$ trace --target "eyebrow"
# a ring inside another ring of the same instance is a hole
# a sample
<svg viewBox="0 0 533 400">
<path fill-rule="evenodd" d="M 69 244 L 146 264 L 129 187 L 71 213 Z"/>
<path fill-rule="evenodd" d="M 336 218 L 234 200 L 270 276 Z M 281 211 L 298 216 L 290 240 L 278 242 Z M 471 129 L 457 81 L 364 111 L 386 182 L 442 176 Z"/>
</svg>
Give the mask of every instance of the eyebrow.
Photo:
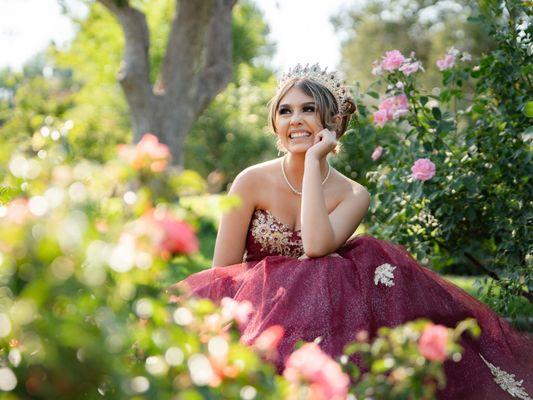
<svg viewBox="0 0 533 400">
<path fill-rule="evenodd" d="M 315 103 L 316 102 L 304 102 L 306 103 L 302 103 L 301 106 L 313 105 L 314 107 Z M 291 105 L 289 104 L 281 104 L 280 103 L 279 108 L 285 107 L 289 107 L 290 109 Z"/>
</svg>

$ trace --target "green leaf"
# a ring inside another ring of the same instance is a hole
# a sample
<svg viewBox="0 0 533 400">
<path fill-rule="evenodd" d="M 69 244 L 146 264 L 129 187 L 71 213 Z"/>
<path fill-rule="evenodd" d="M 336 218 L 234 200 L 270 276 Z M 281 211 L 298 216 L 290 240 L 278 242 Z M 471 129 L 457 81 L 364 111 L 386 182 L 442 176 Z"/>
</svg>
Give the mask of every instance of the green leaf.
<svg viewBox="0 0 533 400">
<path fill-rule="evenodd" d="M 437 107 L 433 107 L 432 110 L 432 115 L 433 115 L 435 119 L 440 120 L 442 116 L 442 114 L 439 108 Z"/>
<path fill-rule="evenodd" d="M 423 107 L 428 101 L 428 97 L 426 96 L 421 96 L 420 98 L 420 102 L 422 105 Z"/>
<path fill-rule="evenodd" d="M 368 95 L 376 99 L 379 99 L 379 94 L 373 91 L 369 91 L 368 93 L 367 91 L 367 95 Z"/>
<path fill-rule="evenodd" d="M 380 374 L 386 372 L 389 368 L 383 359 L 378 359 L 372 363 L 371 369 L 372 373 L 375 373 Z"/>
<path fill-rule="evenodd" d="M 533 101 L 529 101 L 524 105 L 523 109 L 523 113 L 529 118 L 533 118 Z"/>
</svg>

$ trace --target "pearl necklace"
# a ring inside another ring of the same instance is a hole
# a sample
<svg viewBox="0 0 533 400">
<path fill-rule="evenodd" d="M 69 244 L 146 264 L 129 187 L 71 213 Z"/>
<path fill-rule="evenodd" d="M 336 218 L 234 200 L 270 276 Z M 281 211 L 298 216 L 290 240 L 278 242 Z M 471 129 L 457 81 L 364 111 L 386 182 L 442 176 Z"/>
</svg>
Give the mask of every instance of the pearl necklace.
<svg viewBox="0 0 533 400">
<path fill-rule="evenodd" d="M 284 157 L 283 157 L 281 165 L 282 169 L 282 173 L 285 180 L 285 181 L 291 190 L 296 194 L 301 196 L 302 194 L 303 193 L 295 189 L 289 181 L 286 174 L 284 165 L 286 156 Z M 322 182 L 322 185 L 324 185 L 329 177 L 330 176 L 331 168 L 328 161 L 327 161 L 328 165 L 328 171 L 326 175 L 326 176 Z"/>
</svg>

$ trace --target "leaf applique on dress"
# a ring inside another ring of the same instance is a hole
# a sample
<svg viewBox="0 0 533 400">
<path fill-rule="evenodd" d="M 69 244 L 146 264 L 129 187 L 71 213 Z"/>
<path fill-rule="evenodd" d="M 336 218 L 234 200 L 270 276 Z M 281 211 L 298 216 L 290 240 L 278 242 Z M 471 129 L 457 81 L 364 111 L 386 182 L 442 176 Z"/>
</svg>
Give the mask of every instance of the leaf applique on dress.
<svg viewBox="0 0 533 400">
<path fill-rule="evenodd" d="M 380 283 L 388 287 L 394 286 L 394 276 L 393 271 L 398 267 L 385 263 L 376 268 L 374 278 L 374 282 L 376 286 Z"/>
<path fill-rule="evenodd" d="M 489 362 L 480 354 L 479 354 L 482 359 L 489 368 L 494 378 L 495 383 L 499 385 L 501 388 L 512 396 L 524 400 L 532 400 L 531 398 L 522 386 L 523 380 L 516 380 L 514 375 L 502 370 L 498 367 Z"/>
</svg>

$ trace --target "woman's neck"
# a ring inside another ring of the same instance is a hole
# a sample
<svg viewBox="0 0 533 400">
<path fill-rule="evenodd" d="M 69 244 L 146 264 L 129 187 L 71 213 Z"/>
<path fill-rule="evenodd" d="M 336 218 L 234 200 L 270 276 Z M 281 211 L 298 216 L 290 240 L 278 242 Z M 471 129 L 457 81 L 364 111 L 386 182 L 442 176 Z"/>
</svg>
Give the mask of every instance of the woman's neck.
<svg viewBox="0 0 533 400">
<path fill-rule="evenodd" d="M 301 188 L 302 184 L 305 166 L 305 153 L 289 153 L 284 156 L 285 168 L 286 173 L 293 184 L 300 188 Z M 323 180 L 327 174 L 328 170 L 328 163 L 325 157 L 321 159 L 320 166 L 321 176 Z"/>
</svg>

